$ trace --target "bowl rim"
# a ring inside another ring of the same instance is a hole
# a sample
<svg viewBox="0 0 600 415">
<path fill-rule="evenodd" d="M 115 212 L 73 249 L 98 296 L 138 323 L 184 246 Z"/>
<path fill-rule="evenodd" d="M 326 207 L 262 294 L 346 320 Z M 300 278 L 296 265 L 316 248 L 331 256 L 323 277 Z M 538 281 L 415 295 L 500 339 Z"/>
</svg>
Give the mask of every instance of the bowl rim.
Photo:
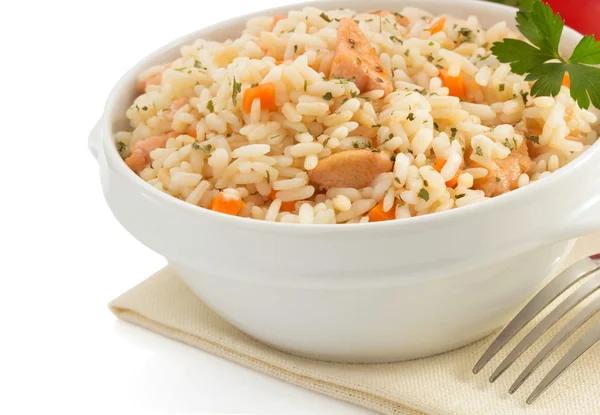
<svg viewBox="0 0 600 415">
<path fill-rule="evenodd" d="M 222 214 L 191 204 L 160 191 L 146 182 L 128 168 L 119 154 L 113 140 L 112 110 L 123 90 L 129 87 L 135 82 L 140 72 L 148 66 L 150 61 L 193 39 L 207 36 L 211 31 L 224 27 L 243 23 L 249 18 L 262 15 L 269 15 L 304 7 L 330 7 L 350 3 L 343 0 L 321 0 L 300 2 L 280 7 L 265 9 L 224 20 L 179 37 L 171 41 L 147 55 L 125 72 L 113 87 L 106 101 L 100 127 L 100 136 L 103 155 L 110 169 L 134 186 L 139 186 L 142 193 L 157 203 L 165 203 L 173 209 L 193 215 L 204 215 L 223 224 L 259 231 L 275 233 L 288 231 L 324 234 L 360 231 L 407 231 L 424 226 L 434 226 L 453 221 L 472 219 L 476 215 L 488 215 L 511 204 L 526 203 L 555 183 L 569 178 L 581 170 L 582 166 L 600 154 L 600 138 L 577 158 L 542 180 L 537 181 L 499 196 L 473 204 L 440 212 L 398 220 L 368 223 L 341 224 L 344 226 L 336 226 L 329 224 L 304 224 L 272 222 Z M 491 14 L 495 11 L 505 13 L 509 12 L 514 13 L 517 9 L 513 7 L 495 3 L 486 3 L 479 0 L 455 0 L 454 4 L 461 4 L 471 7 L 474 15 L 484 9 Z M 414 6 L 427 10 L 433 6 L 444 4 L 443 0 L 387 0 L 394 7 Z M 565 25 L 562 38 L 572 38 L 579 41 L 584 35 Z M 387 1 L 377 1 L 382 4 Z"/>
</svg>

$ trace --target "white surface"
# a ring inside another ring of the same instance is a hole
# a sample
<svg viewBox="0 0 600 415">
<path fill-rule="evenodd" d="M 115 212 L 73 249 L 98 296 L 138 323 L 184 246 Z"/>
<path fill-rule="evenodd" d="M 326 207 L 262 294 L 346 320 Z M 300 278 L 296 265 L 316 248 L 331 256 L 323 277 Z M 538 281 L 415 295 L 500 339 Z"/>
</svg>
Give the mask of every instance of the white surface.
<svg viewBox="0 0 600 415">
<path fill-rule="evenodd" d="M 200 209 L 162 193 L 135 176 L 116 153 L 113 126 L 122 121 L 140 71 L 176 55 L 181 46 L 201 37 L 222 40 L 238 36 L 249 16 L 245 16 L 192 33 L 147 57 L 121 79 L 107 102 L 106 114 L 92 134 L 90 143 L 97 151 L 107 202 L 120 222 L 140 241 L 166 257 L 184 281 L 218 313 L 256 339 L 300 355 L 334 361 L 367 362 L 387 362 L 432 356 L 478 340 L 507 322 L 541 284 L 565 250 L 564 236 L 579 236 L 600 226 L 600 163 L 600 142 L 572 163 L 550 177 L 484 203 L 404 221 L 342 226 L 318 225 L 305 226 L 248 220 Z M 471 14 L 477 15 L 484 26 L 513 18 L 514 9 L 479 1 L 420 0 L 421 7 L 466 18 Z M 366 5 L 362 0 L 326 1 L 310 3 L 321 8 L 348 7 L 357 10 L 401 8 L 410 1 L 376 0 Z M 563 37 L 563 46 L 575 45 L 582 36 L 568 30 Z"/>
<path fill-rule="evenodd" d="M 363 414 L 368 412 L 270 378 L 116 320 L 106 307 L 108 301 L 164 265 L 164 260 L 138 243 L 116 222 L 102 198 L 97 166 L 87 149 L 87 134 L 100 115 L 110 88 L 127 68 L 168 40 L 220 20 L 227 14 L 248 12 L 253 8 L 285 3 L 281 0 L 241 2 L 234 7 L 231 2 L 180 1 L 174 2 L 129 0 L 93 2 L 11 2 L 2 4 L 0 85 L 2 184 L 0 190 L 0 413 L 50 413 L 53 409 L 65 413 L 222 413 Z"/>
</svg>

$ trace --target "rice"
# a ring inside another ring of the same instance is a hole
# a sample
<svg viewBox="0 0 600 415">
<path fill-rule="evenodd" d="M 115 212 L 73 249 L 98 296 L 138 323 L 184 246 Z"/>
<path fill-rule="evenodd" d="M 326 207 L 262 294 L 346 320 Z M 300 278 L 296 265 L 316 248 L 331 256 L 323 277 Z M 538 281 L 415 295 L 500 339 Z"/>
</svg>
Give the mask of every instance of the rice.
<svg viewBox="0 0 600 415">
<path fill-rule="evenodd" d="M 224 197 L 239 204 L 238 216 L 274 222 L 309 224 L 364 223 L 376 217 L 369 214 L 375 207 L 399 220 L 470 205 L 541 180 L 577 157 L 598 139 L 598 111 L 580 109 L 564 86 L 556 97 L 531 97 L 531 84 L 489 53 L 491 43 L 519 35 L 509 30 L 503 21 L 485 30 L 474 16 L 464 20 L 448 16 L 444 31 L 431 35 L 429 28 L 438 17 L 413 7 L 398 11 L 410 21 L 406 27 L 393 17 L 344 9 L 325 11 L 309 6 L 284 16 L 272 27 L 273 17 L 265 16 L 250 19 L 239 38 L 218 43 L 201 39 L 181 48 L 181 56 L 170 63 L 149 67 L 138 76 L 143 90 L 125 113 L 130 123 L 130 130 L 116 132 L 114 139 L 120 154 L 138 175 L 155 188 L 201 208 L 209 208 L 216 197 Z M 392 90 L 379 87 L 361 90 L 353 78 L 329 78 L 336 59 L 337 32 L 342 18 L 353 18 L 373 47 Z M 386 170 L 374 175 L 366 186 L 321 187 L 315 180 L 318 174 L 364 176 L 359 164 L 331 172 L 333 158 L 359 150 L 389 158 Z M 464 97 L 451 96 L 440 70 L 464 78 Z M 272 85 L 274 92 L 272 98 L 261 97 L 245 102 L 250 87 Z M 517 172 L 509 169 L 519 160 Z"/>
</svg>

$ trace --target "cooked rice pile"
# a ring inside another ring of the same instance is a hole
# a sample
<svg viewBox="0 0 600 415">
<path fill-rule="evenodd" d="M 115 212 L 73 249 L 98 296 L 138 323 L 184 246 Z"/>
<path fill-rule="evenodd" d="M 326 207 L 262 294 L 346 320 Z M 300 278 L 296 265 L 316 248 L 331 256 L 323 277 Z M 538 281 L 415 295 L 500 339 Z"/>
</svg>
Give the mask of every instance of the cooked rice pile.
<svg viewBox="0 0 600 415">
<path fill-rule="evenodd" d="M 285 16 L 253 18 L 239 39 L 220 43 L 202 39 L 181 48 L 181 57 L 173 62 L 147 69 L 140 77 L 141 94 L 126 113 L 134 131 L 117 133 L 115 139 L 121 156 L 140 177 L 158 189 L 194 205 L 253 219 L 293 223 L 352 223 L 406 218 L 464 206 L 496 196 L 547 176 L 578 156 L 597 139 L 595 113 L 578 108 L 565 86 L 557 97 L 530 97 L 530 84 L 489 53 L 493 42 L 518 35 L 501 22 L 485 31 L 474 16 L 463 21 L 449 16 L 436 17 L 416 8 L 406 8 L 400 13 L 379 12 L 359 13 L 346 9 L 326 11 L 308 7 Z M 353 41 L 339 48 L 337 34 L 340 23 L 355 31 L 354 22 L 374 49 L 372 63 L 380 75 L 362 76 L 361 65 L 369 65 L 369 59 Z M 259 84 L 274 87 L 274 103 L 265 95 L 252 101 L 250 89 Z"/>
</svg>

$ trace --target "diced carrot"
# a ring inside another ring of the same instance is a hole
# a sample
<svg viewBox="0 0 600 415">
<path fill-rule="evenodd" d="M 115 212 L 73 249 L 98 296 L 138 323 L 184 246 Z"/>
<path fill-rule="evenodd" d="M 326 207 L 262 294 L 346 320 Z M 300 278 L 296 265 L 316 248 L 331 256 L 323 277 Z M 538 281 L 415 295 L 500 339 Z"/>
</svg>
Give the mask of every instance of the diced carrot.
<svg viewBox="0 0 600 415">
<path fill-rule="evenodd" d="M 384 211 L 383 205 L 383 201 L 378 204 L 370 211 L 368 215 L 369 219 L 369 222 L 375 222 L 392 220 L 396 219 L 395 214 L 395 210 L 393 207 L 387 212 Z"/>
<path fill-rule="evenodd" d="M 252 104 L 256 98 L 260 99 L 261 103 L 261 110 L 270 110 L 275 108 L 275 84 L 272 82 L 268 82 L 257 86 L 246 89 L 244 93 L 243 102 L 243 108 L 246 113 L 250 113 Z"/>
<path fill-rule="evenodd" d="M 463 78 L 460 74 L 456 77 L 450 76 L 447 69 L 440 69 L 440 73 L 439 76 L 443 83 L 449 90 L 449 95 L 461 98 L 465 98 L 465 87 Z"/>
<path fill-rule="evenodd" d="M 277 67 L 278 66 L 284 63 L 286 61 L 281 60 L 277 60 L 275 63 Z"/>
<path fill-rule="evenodd" d="M 211 210 L 227 214 L 236 216 L 241 210 L 245 205 L 245 203 L 235 197 L 225 194 L 221 192 L 212 200 L 210 207 Z"/>
<path fill-rule="evenodd" d="M 289 201 L 287 202 L 282 202 L 280 209 L 280 211 L 291 212 L 295 210 L 296 201 Z M 269 196 L 270 200 L 275 200 L 277 191 L 276 190 L 272 190 Z"/>
<path fill-rule="evenodd" d="M 446 17 L 442 16 L 434 22 L 431 25 L 429 29 L 430 33 L 433 35 L 443 30 L 446 22 Z"/>
<path fill-rule="evenodd" d="M 566 72 L 563 78 L 562 85 L 562 86 L 566 86 L 568 88 L 572 87 L 571 86 L 571 81 L 570 76 L 568 72 Z"/>
<path fill-rule="evenodd" d="M 455 186 L 458 182 L 458 178 L 462 173 L 463 172 L 459 169 L 453 178 L 449 180 L 445 183 L 447 187 L 451 188 Z M 442 170 L 446 163 L 446 159 L 438 159 L 434 165 L 435 170 L 441 173 Z"/>
</svg>

